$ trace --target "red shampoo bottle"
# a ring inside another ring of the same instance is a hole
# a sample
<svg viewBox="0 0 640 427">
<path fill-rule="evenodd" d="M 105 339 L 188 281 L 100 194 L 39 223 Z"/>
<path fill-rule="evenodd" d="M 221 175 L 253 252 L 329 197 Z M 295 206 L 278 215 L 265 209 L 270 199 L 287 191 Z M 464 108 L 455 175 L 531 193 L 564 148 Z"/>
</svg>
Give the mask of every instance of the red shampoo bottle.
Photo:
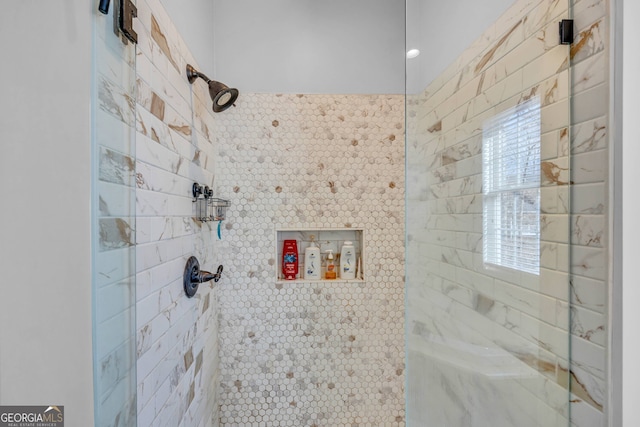
<svg viewBox="0 0 640 427">
<path fill-rule="evenodd" d="M 283 245 L 282 262 L 283 275 L 286 280 L 295 280 L 298 273 L 298 259 L 297 240 L 285 240 Z"/>
</svg>

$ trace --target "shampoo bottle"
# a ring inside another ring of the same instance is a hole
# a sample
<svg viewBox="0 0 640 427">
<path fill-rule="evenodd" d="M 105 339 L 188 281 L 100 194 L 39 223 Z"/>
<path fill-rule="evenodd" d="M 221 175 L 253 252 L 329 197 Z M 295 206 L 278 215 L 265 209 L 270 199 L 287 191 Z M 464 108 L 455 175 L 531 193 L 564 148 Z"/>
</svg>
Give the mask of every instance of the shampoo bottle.
<svg viewBox="0 0 640 427">
<path fill-rule="evenodd" d="M 298 273 L 298 259 L 297 240 L 285 240 L 283 244 L 282 263 L 282 270 L 285 280 L 295 280 Z"/>
<path fill-rule="evenodd" d="M 345 241 L 343 245 L 341 250 L 340 261 L 340 279 L 350 280 L 355 279 L 356 275 L 356 258 L 355 249 L 351 241 Z"/>
<path fill-rule="evenodd" d="M 320 249 L 315 245 L 314 240 L 314 236 L 311 236 L 311 242 L 309 246 L 305 249 L 304 270 L 304 278 L 307 280 L 317 280 L 321 279 L 321 264 Z"/>
<path fill-rule="evenodd" d="M 325 279 L 329 280 L 336 279 L 337 275 L 335 263 L 334 261 L 333 250 L 330 249 L 326 251 L 328 253 L 327 260 L 327 268 L 325 274 Z"/>
</svg>

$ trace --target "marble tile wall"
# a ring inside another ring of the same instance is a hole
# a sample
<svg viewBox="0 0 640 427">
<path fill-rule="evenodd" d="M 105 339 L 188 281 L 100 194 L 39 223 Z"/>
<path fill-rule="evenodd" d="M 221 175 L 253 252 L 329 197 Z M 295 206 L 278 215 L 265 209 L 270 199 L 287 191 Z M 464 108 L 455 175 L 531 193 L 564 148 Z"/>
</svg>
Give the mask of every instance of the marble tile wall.
<svg viewBox="0 0 640 427">
<path fill-rule="evenodd" d="M 187 63 L 198 66 L 159 0 L 137 0 L 138 16 L 135 29 L 138 34 L 136 64 L 135 99 L 130 102 L 136 133 L 135 161 L 128 164 L 127 176 L 132 176 L 136 189 L 136 210 L 135 245 L 136 256 L 137 402 L 138 426 L 217 426 L 219 421 L 217 386 L 219 379 L 218 332 L 218 286 L 224 286 L 227 279 L 201 284 L 194 298 L 187 298 L 183 290 L 182 276 L 187 258 L 193 255 L 197 257 L 203 270 L 215 270 L 222 261 L 216 235 L 216 223 L 197 221 L 191 191 L 193 182 L 213 186 L 217 172 L 215 167 L 216 143 L 212 133 L 214 119 L 206 84 L 201 80 L 189 85 L 185 71 Z"/>
<path fill-rule="evenodd" d="M 216 189 L 233 202 L 222 228 L 222 248 L 228 281 L 220 295 L 221 426 L 352 426 L 357 425 L 404 426 L 404 287 L 404 96 L 242 94 L 232 108 L 217 116 L 215 133 L 220 147 Z M 277 281 L 276 229 L 324 229 L 329 228 L 365 229 L 365 282 L 317 281 Z"/>
<path fill-rule="evenodd" d="M 558 21 L 569 16 L 567 0 L 519 0 L 422 93 L 408 98 L 407 123 L 407 262 L 408 398 L 407 419 L 408 425 L 445 425 L 483 425 L 481 419 L 491 420 L 491 425 L 547 426 L 568 424 L 569 412 L 568 386 L 571 382 L 571 423 L 582 426 L 604 426 L 606 330 L 607 226 L 607 122 L 608 103 L 606 35 L 608 31 L 605 0 L 577 0 L 571 5 L 577 33 L 573 47 L 558 46 Z M 482 259 L 482 125 L 485 120 L 536 95 L 541 101 L 541 273 L 534 277 L 512 271 L 485 268 Z"/>
</svg>

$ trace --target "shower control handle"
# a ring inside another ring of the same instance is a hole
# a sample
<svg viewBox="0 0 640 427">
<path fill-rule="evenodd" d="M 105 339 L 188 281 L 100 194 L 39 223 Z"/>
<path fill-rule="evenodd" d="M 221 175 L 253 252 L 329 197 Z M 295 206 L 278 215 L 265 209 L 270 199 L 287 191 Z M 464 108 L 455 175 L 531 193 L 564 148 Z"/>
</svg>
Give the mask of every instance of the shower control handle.
<svg viewBox="0 0 640 427">
<path fill-rule="evenodd" d="M 222 271 L 223 271 L 223 267 L 221 264 L 218 268 L 216 273 L 212 273 L 207 271 L 200 270 L 199 274 L 198 274 L 197 278 L 200 282 L 201 283 L 206 282 L 212 280 L 214 280 L 214 282 L 218 282 L 220 280 Z"/>
<path fill-rule="evenodd" d="M 190 298 L 194 296 L 197 291 L 199 284 L 213 280 L 217 282 L 220 280 L 223 269 L 223 265 L 219 265 L 216 273 L 200 270 L 200 264 L 196 257 L 191 256 L 187 261 L 183 275 L 183 285 L 186 295 Z"/>
</svg>

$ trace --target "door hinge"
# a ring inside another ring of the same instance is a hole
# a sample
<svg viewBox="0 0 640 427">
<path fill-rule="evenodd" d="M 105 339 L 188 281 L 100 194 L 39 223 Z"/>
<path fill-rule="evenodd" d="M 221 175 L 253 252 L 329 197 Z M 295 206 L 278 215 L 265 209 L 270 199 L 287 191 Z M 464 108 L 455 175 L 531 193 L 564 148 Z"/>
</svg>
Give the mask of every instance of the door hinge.
<svg viewBox="0 0 640 427">
<path fill-rule="evenodd" d="M 574 39 L 574 20 L 570 19 L 563 19 L 559 24 L 559 30 L 560 44 L 569 45 L 573 43 Z"/>
<path fill-rule="evenodd" d="M 118 25 L 120 30 L 125 37 L 130 41 L 135 44 L 137 44 L 137 34 L 133 28 L 133 18 L 137 17 L 137 9 L 131 0 L 119 0 L 118 17 Z"/>
</svg>

